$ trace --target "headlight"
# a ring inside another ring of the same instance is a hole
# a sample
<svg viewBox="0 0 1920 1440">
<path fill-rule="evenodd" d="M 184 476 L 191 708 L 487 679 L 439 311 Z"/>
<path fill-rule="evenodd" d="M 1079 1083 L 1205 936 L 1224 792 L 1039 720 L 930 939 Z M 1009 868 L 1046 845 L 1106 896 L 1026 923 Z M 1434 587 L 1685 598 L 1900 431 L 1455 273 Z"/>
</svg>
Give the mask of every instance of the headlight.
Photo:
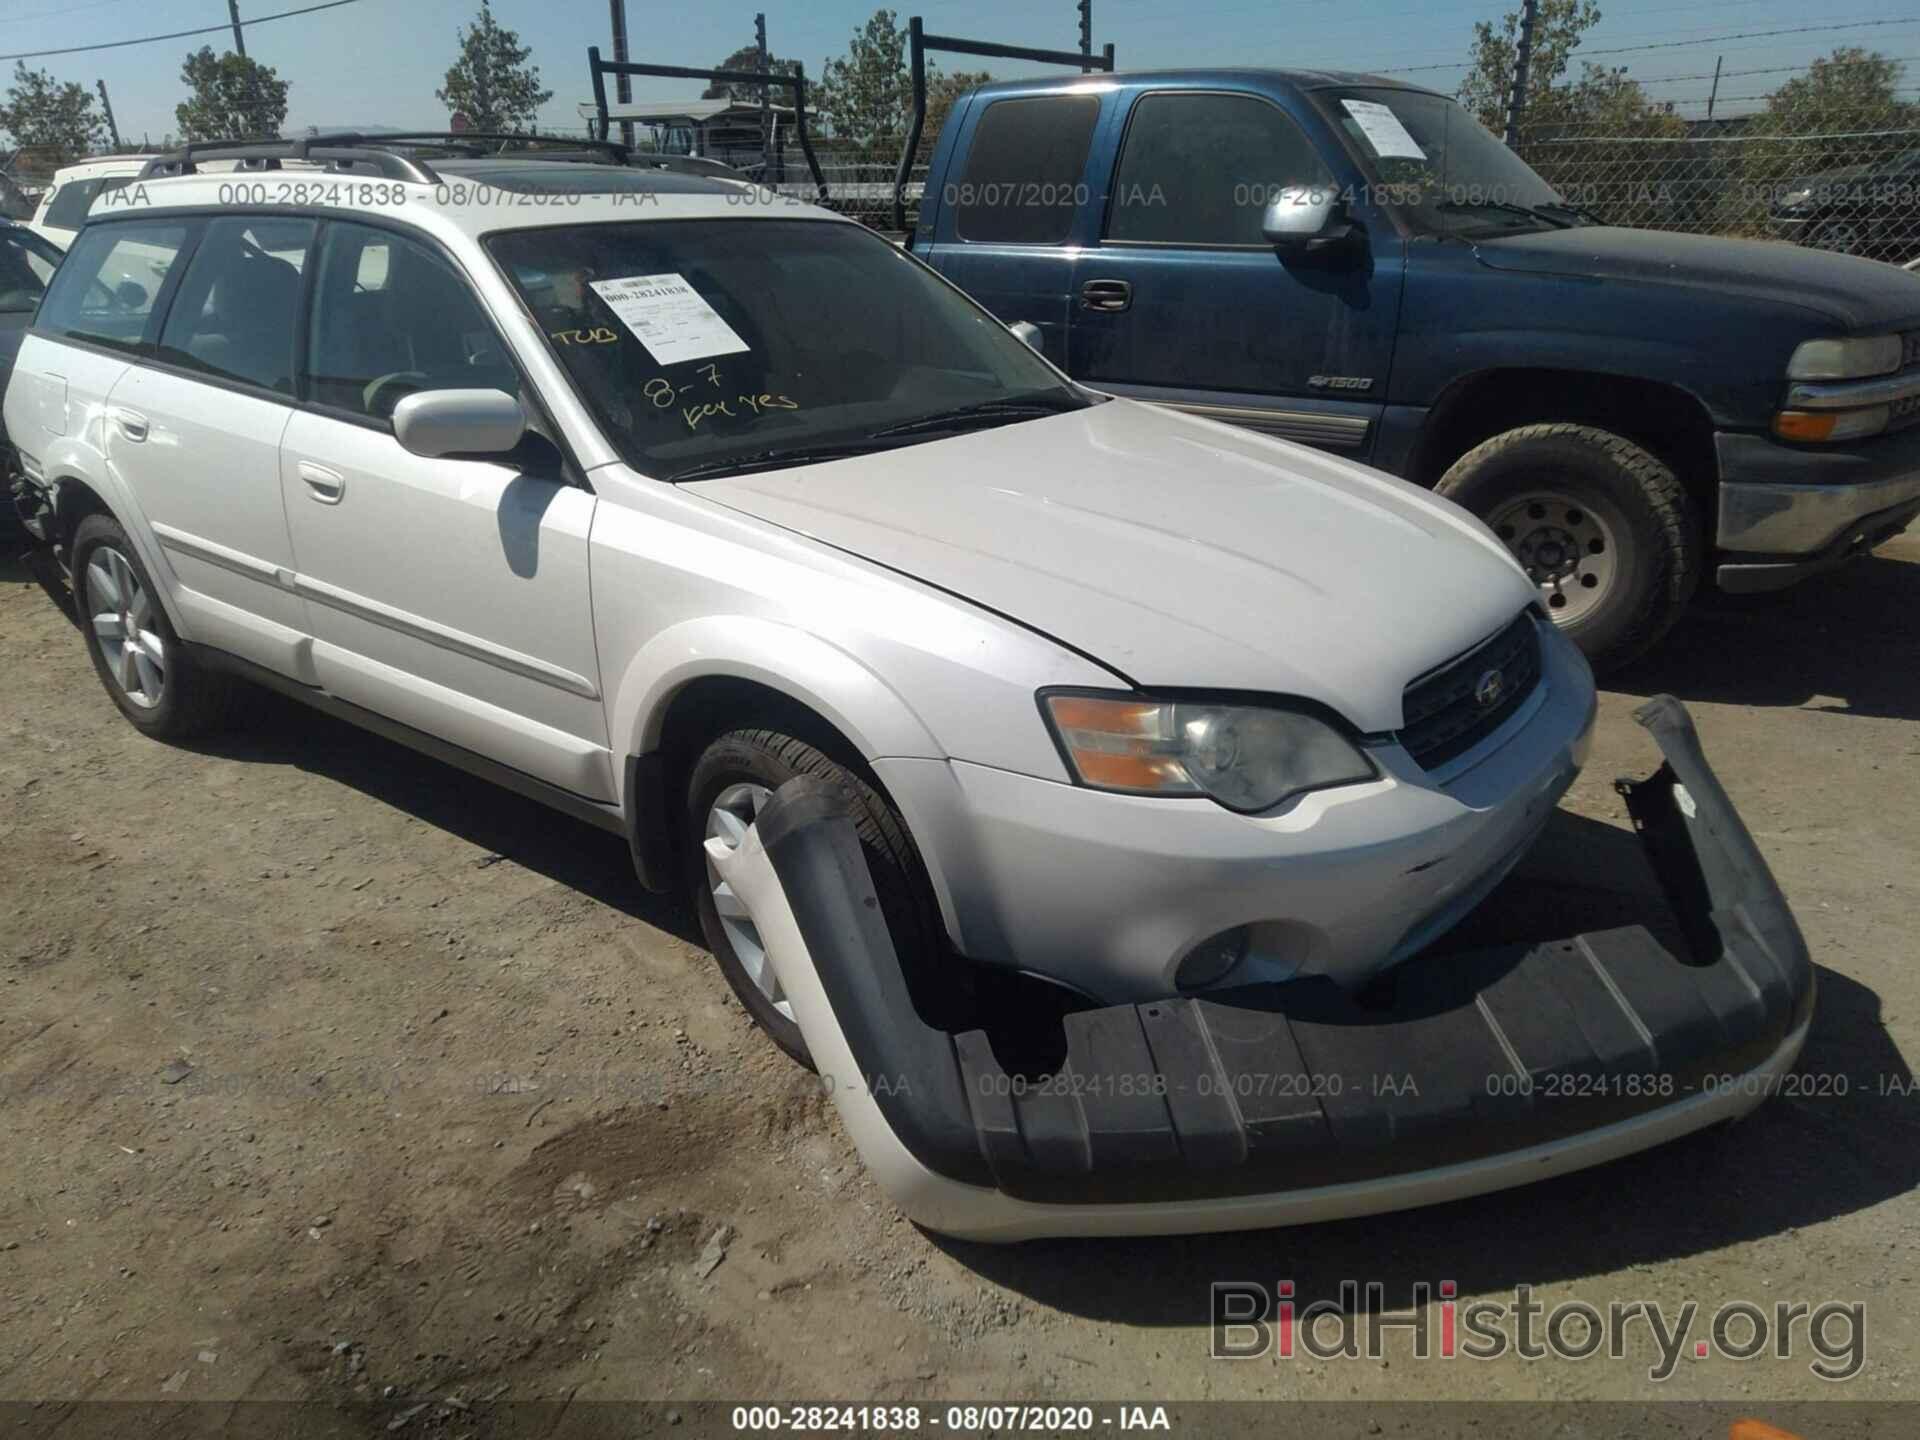
<svg viewBox="0 0 1920 1440">
<path fill-rule="evenodd" d="M 1238 812 L 1262 812 L 1301 792 L 1373 779 L 1377 772 L 1366 756 L 1328 723 L 1306 713 L 1278 708 L 1160 701 L 1139 697 L 1055 693 L 1042 695 L 1043 708 L 1073 772 L 1083 785 L 1104 790 L 1171 796 L 1205 795 Z"/>
<path fill-rule="evenodd" d="M 1788 367 L 1788 378 L 1798 380 L 1841 380 L 1871 377 L 1895 372 L 1900 368 L 1903 356 L 1903 341 L 1896 335 L 1854 339 L 1822 339 L 1803 342 L 1794 352 Z"/>
<path fill-rule="evenodd" d="M 1812 199 L 1813 191 L 1811 187 L 1802 187 L 1781 195 L 1776 203 L 1777 208 L 1794 208 L 1805 204 Z"/>
</svg>

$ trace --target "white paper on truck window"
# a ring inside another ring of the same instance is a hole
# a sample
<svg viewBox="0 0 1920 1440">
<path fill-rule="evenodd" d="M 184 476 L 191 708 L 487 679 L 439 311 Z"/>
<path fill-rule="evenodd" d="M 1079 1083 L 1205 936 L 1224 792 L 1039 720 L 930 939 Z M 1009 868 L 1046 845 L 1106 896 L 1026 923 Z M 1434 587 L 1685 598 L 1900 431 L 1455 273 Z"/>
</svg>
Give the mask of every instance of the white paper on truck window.
<svg viewBox="0 0 1920 1440">
<path fill-rule="evenodd" d="M 1428 157 L 1391 109 L 1385 104 L 1366 100 L 1343 99 L 1342 104 L 1358 125 L 1379 158 L 1405 158 L 1423 160 Z"/>
<path fill-rule="evenodd" d="M 592 287 L 660 365 L 670 365 L 713 356 L 745 352 L 751 348 L 679 273 L 667 273 L 590 282 Z"/>
</svg>

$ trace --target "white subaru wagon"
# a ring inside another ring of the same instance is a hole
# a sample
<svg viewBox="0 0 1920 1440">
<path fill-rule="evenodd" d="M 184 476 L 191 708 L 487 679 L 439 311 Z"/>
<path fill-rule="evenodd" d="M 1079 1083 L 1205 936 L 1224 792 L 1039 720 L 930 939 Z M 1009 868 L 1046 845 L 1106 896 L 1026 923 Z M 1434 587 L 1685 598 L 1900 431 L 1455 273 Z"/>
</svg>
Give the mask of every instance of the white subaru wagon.
<svg viewBox="0 0 1920 1440">
<path fill-rule="evenodd" d="M 809 773 L 845 786 L 917 1007 L 949 1028 L 1039 995 L 1110 1004 L 1313 974 L 1354 985 L 1420 950 L 1472 908 L 1523 854 L 1583 761 L 1596 703 L 1586 662 L 1536 610 L 1537 590 L 1479 520 L 1424 491 L 1324 453 L 1078 387 L 944 279 L 857 223 L 723 181 L 515 155 L 441 160 L 345 141 L 280 147 L 328 171 L 275 169 L 275 146 L 226 149 L 259 168 L 200 175 L 206 147 L 163 158 L 94 213 L 50 286 L 4 400 L 31 528 L 63 561 L 98 676 L 132 725 L 170 739 L 222 719 L 239 679 L 268 684 L 627 837 L 645 885 L 688 892 L 726 977 L 756 1020 L 800 1059 L 806 1050 L 747 908 L 712 866 L 782 782 Z"/>
</svg>

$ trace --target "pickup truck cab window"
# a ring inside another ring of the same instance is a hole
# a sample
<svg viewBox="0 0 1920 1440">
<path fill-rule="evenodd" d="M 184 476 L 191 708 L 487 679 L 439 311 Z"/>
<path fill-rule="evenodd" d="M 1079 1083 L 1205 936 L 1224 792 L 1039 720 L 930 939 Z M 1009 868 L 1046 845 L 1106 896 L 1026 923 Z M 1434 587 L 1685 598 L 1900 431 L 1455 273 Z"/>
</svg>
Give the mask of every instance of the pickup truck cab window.
<svg viewBox="0 0 1920 1440">
<path fill-rule="evenodd" d="M 1063 243 L 1087 194 L 1082 177 L 1101 105 L 1097 94 L 1065 94 L 997 100 L 987 107 L 975 129 L 970 158 L 951 195 L 957 235 L 967 241 L 1046 245 Z"/>
<path fill-rule="evenodd" d="M 138 349 L 144 339 L 154 302 L 188 239 L 187 223 L 131 222 L 94 226 L 82 233 L 57 273 L 36 319 L 36 328 L 76 340 L 127 350 Z"/>
<path fill-rule="evenodd" d="M 316 227 L 313 221 L 256 217 L 211 220 L 185 273 L 162 330 L 157 358 L 220 379 L 234 381 L 291 396 L 294 388 L 294 344 L 301 294 L 301 270 Z"/>
<path fill-rule="evenodd" d="M 1391 88 L 1344 87 L 1316 92 L 1348 147 L 1375 184 L 1374 199 L 1418 233 L 1465 238 L 1562 228 L 1583 223 L 1580 211 L 1563 206 L 1559 194 L 1461 105 L 1441 95 Z"/>
<path fill-rule="evenodd" d="M 1104 238 L 1121 243 L 1254 246 L 1271 249 L 1261 232 L 1264 207 L 1285 187 L 1330 185 L 1330 171 L 1299 127 L 1274 104 L 1256 96 L 1206 92 L 1148 93 L 1135 104 L 1118 161 Z"/>
<path fill-rule="evenodd" d="M 858 227 L 807 221 L 653 221 L 512 231 L 488 238 L 488 248 L 522 298 L 584 401 L 635 469 L 660 479 L 694 479 L 737 470 L 839 458 L 1082 407 L 1090 402 L 981 309 L 889 243 Z"/>
</svg>

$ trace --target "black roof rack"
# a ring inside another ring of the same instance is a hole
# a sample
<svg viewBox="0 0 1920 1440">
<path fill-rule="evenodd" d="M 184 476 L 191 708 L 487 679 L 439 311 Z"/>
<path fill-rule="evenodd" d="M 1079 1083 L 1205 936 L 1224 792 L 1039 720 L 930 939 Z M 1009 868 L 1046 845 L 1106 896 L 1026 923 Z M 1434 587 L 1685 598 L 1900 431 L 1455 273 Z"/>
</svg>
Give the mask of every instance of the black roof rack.
<svg viewBox="0 0 1920 1440">
<path fill-rule="evenodd" d="M 367 139 L 373 144 L 389 144 L 456 151 L 472 159 L 524 151 L 530 155 L 564 159 L 566 151 L 583 151 L 602 163 L 626 165 L 630 152 L 624 144 L 608 139 L 512 132 L 422 132 L 383 132 Z M 542 147 L 550 147 L 563 154 L 557 158 Z"/>
<path fill-rule="evenodd" d="M 428 165 L 380 146 L 386 137 L 347 132 L 294 139 L 270 137 L 192 142 L 149 161 L 136 178 L 142 180 L 198 173 L 198 163 L 209 159 L 236 160 L 242 169 L 280 169 L 282 160 L 297 160 L 335 168 L 360 165 L 370 166 L 384 178 L 431 185 L 439 183 L 439 177 Z"/>
<path fill-rule="evenodd" d="M 1111 73 L 1115 64 L 1115 47 L 1109 41 L 1098 54 L 1031 48 L 924 33 L 922 17 L 909 18 L 909 40 L 913 114 L 896 173 L 893 200 L 894 229 L 905 230 L 905 191 L 924 126 L 927 108 L 925 53 L 929 50 L 1075 67 L 1085 74 L 1096 70 Z"/>
<path fill-rule="evenodd" d="M 821 203 L 828 202 L 828 189 L 813 150 L 807 128 L 806 82 L 802 65 L 794 61 L 792 74 L 708 69 L 603 60 L 598 46 L 591 46 L 588 55 L 600 137 L 605 141 L 611 130 L 605 80 L 606 75 L 705 80 L 714 83 L 781 86 L 793 91 L 795 130 Z"/>
</svg>

